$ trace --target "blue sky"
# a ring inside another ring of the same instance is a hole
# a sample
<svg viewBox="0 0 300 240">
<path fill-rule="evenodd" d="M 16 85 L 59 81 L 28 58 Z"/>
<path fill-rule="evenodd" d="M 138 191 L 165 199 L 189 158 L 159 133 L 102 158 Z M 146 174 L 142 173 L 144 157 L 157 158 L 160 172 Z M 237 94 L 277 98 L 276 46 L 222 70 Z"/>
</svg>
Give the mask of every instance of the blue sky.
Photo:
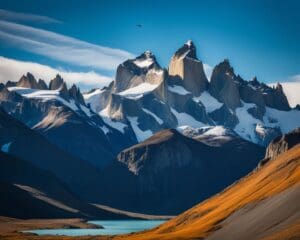
<svg viewBox="0 0 300 240">
<path fill-rule="evenodd" d="M 60 0 L 38 1 L 0 0 L 0 51 L 1 61 L 11 59 L 41 64 L 66 73 L 87 73 L 94 74 L 94 79 L 87 83 L 77 80 L 85 88 L 97 85 L 97 81 L 109 81 L 105 76 L 113 77 L 116 66 L 127 58 L 138 55 L 146 50 L 151 50 L 156 56 L 161 65 L 166 67 L 173 53 L 188 39 L 192 39 L 197 46 L 198 56 L 205 63 L 214 66 L 225 58 L 229 58 L 237 73 L 246 79 L 250 79 L 255 75 L 262 81 L 267 83 L 286 80 L 300 74 L 300 1 L 293 0 L 283 1 L 173 1 L 118 1 L 114 0 L 106 1 L 68 1 Z M 87 79 L 88 75 L 83 74 L 76 77 Z M 20 64 L 9 62 L 10 66 Z M 62 40 L 61 37 L 72 37 Z M 141 23 L 141 28 L 137 27 Z"/>
</svg>

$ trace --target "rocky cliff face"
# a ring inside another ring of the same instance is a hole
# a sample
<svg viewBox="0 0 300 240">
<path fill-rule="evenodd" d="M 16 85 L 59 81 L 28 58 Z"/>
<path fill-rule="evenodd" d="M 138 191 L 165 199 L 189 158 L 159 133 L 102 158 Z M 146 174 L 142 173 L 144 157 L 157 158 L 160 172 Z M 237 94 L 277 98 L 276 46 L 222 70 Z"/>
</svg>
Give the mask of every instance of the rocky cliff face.
<svg viewBox="0 0 300 240">
<path fill-rule="evenodd" d="M 211 78 L 209 89 L 210 94 L 221 102 L 222 102 L 229 108 L 234 110 L 238 107 L 242 106 L 240 99 L 240 96 L 237 84 L 235 83 L 235 79 L 236 77 L 234 73 L 233 69 L 230 65 L 228 60 L 224 60 L 224 61 L 217 65 L 214 69 Z"/>
<path fill-rule="evenodd" d="M 298 128 L 294 130 L 293 131 L 283 135 L 276 138 L 272 141 L 271 142 L 267 148 L 265 158 L 274 158 L 278 156 L 280 154 L 287 151 L 288 150 L 296 145 L 300 143 L 300 128 Z"/>
<path fill-rule="evenodd" d="M 28 88 L 37 89 L 47 89 L 47 87 L 44 81 L 40 79 L 39 79 L 38 83 L 35 78 L 32 74 L 28 72 L 27 74 L 22 76 L 18 82 L 12 83 L 14 82 L 9 82 L 8 85 L 8 87 L 13 86 Z"/>
<path fill-rule="evenodd" d="M 192 41 L 189 41 L 176 51 L 171 60 L 169 66 L 169 77 L 173 78 L 179 82 L 189 91 L 193 93 L 194 95 L 199 96 L 203 91 L 207 89 L 208 81 L 203 68 L 203 63 L 197 58 L 196 51 L 196 47 Z"/>
</svg>

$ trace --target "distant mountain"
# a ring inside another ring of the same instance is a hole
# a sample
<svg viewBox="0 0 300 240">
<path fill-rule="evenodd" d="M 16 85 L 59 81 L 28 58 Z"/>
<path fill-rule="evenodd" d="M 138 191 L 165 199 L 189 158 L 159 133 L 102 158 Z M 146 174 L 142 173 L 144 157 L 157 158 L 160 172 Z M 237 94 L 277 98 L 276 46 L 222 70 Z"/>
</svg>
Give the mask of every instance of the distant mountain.
<svg viewBox="0 0 300 240">
<path fill-rule="evenodd" d="M 128 239 L 178 239 L 237 240 L 241 239 L 246 240 L 253 240 L 272 239 L 276 240 L 289 239 L 299 239 L 300 201 L 299 203 L 300 191 L 300 172 L 299 168 L 300 164 L 300 140 L 298 131 L 298 144 L 277 156 L 272 160 L 259 169 L 254 171 L 223 191 L 156 228 L 142 233 L 138 233 L 121 237 Z M 287 142 L 294 141 L 287 138 Z"/>
<path fill-rule="evenodd" d="M 278 84 L 272 87 L 260 82 L 255 77 L 250 81 L 246 81 L 240 76 L 235 74 L 234 70 L 227 59 L 214 67 L 211 78 L 208 80 L 204 72 L 203 63 L 197 57 L 196 48 L 192 41 L 188 41 L 176 51 L 171 59 L 168 70 L 161 67 L 152 53 L 148 51 L 134 59 L 127 60 L 118 67 L 115 81 L 102 90 L 96 89 L 84 95 L 86 103 L 97 113 L 105 119 L 107 124 L 121 132 L 127 129 L 127 133 L 140 142 L 150 137 L 155 133 L 164 129 L 186 126 L 197 128 L 220 125 L 230 129 L 246 140 L 265 146 L 275 137 L 300 126 L 300 109 L 290 107 L 282 86 Z"/>
<path fill-rule="evenodd" d="M 101 201 L 105 204 L 110 204 L 116 207 L 129 210 L 153 214 L 167 214 L 172 215 L 177 214 L 198 202 L 205 199 L 221 190 L 249 172 L 255 167 L 264 154 L 264 148 L 242 139 L 236 135 L 227 135 L 226 141 L 219 141 L 219 146 L 206 144 L 200 141 L 187 137 L 173 129 L 161 131 L 155 134 L 150 138 L 140 143 L 122 151 L 118 156 L 117 161 L 103 170 L 103 180 L 99 184 L 106 194 L 102 196 Z M 120 199 L 118 195 L 122 196 Z"/>
<path fill-rule="evenodd" d="M 108 125 L 96 114 L 89 109 L 85 104 L 83 97 L 79 89 L 74 84 L 69 90 L 62 78 L 58 75 L 50 82 L 48 90 L 47 85 L 39 84 L 29 72 L 27 75 L 22 76 L 18 82 L 0 86 L 0 105 L 10 114 L 31 128 L 45 136 L 51 142 L 70 154 L 76 157 L 87 161 L 100 168 L 109 163 L 120 150 L 135 143 L 121 133 Z"/>
</svg>

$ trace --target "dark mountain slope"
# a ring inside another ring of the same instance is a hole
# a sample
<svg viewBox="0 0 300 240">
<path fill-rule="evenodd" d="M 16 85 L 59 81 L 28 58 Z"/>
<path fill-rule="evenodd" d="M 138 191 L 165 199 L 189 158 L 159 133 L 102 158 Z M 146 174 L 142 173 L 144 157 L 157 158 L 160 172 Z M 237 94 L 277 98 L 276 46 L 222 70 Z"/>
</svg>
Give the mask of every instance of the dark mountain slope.
<svg viewBox="0 0 300 240">
<path fill-rule="evenodd" d="M 68 189 L 66 185 L 59 180 L 53 174 L 48 171 L 42 170 L 25 161 L 2 152 L 0 152 L 0 176 L 1 188 L 0 215 L 19 218 L 65 218 L 69 217 L 100 218 L 122 218 L 122 215 L 100 210 L 97 208 L 82 201 Z"/>
<path fill-rule="evenodd" d="M 209 199 L 197 205 L 164 224 L 156 228 L 143 233 L 140 233 L 129 236 L 120 236 L 120 238 L 133 239 L 182 239 L 237 240 L 241 239 L 245 240 L 274 239 L 299 239 L 300 221 L 300 204 L 299 200 L 300 194 L 300 144 L 279 155 L 271 161 L 259 169 L 254 171 L 220 193 Z"/>
<path fill-rule="evenodd" d="M 256 145 L 246 141 L 242 141 L 233 148 L 210 146 L 193 139 L 184 136 L 172 129 L 159 132 L 145 141 L 122 151 L 118 156 L 118 161 L 103 171 L 104 178 L 103 183 L 107 186 L 102 186 L 105 190 L 106 194 L 102 196 L 104 203 L 113 205 L 112 206 L 136 211 L 154 214 L 176 214 L 186 209 L 196 203 L 209 197 L 235 181 L 253 169 L 264 154 L 264 149 Z M 123 198 L 118 198 L 119 194 Z"/>
<path fill-rule="evenodd" d="M 3 109 L 0 109 L 0 146 L 2 146 L 2 150 L 25 160 L 42 169 L 50 171 L 69 187 L 74 192 L 81 196 L 82 198 L 93 201 L 103 192 L 98 187 L 98 182 L 101 176 L 99 170 L 90 164 L 84 161 L 70 155 L 54 145 L 50 143 L 41 135 L 32 130 L 6 113 Z"/>
</svg>

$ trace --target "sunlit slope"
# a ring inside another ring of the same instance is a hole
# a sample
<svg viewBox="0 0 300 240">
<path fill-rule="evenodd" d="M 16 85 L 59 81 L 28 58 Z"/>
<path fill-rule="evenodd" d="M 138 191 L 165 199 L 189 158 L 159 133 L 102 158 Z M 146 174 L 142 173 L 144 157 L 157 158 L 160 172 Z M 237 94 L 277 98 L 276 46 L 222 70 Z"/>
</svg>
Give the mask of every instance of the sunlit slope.
<svg viewBox="0 0 300 240">
<path fill-rule="evenodd" d="M 199 204 L 187 211 L 157 228 L 146 232 L 116 238 L 137 239 L 200 239 L 204 238 L 213 239 L 280 239 L 280 236 L 287 236 L 291 237 L 299 234 L 300 208 L 300 145 L 298 145 L 274 159 L 258 170 L 255 171 L 213 197 Z M 256 229 L 251 231 L 244 226 L 237 224 L 240 220 L 243 224 L 248 218 L 248 223 Z M 262 227 L 256 226 L 264 222 Z M 234 225 L 237 229 L 232 229 Z"/>
</svg>

